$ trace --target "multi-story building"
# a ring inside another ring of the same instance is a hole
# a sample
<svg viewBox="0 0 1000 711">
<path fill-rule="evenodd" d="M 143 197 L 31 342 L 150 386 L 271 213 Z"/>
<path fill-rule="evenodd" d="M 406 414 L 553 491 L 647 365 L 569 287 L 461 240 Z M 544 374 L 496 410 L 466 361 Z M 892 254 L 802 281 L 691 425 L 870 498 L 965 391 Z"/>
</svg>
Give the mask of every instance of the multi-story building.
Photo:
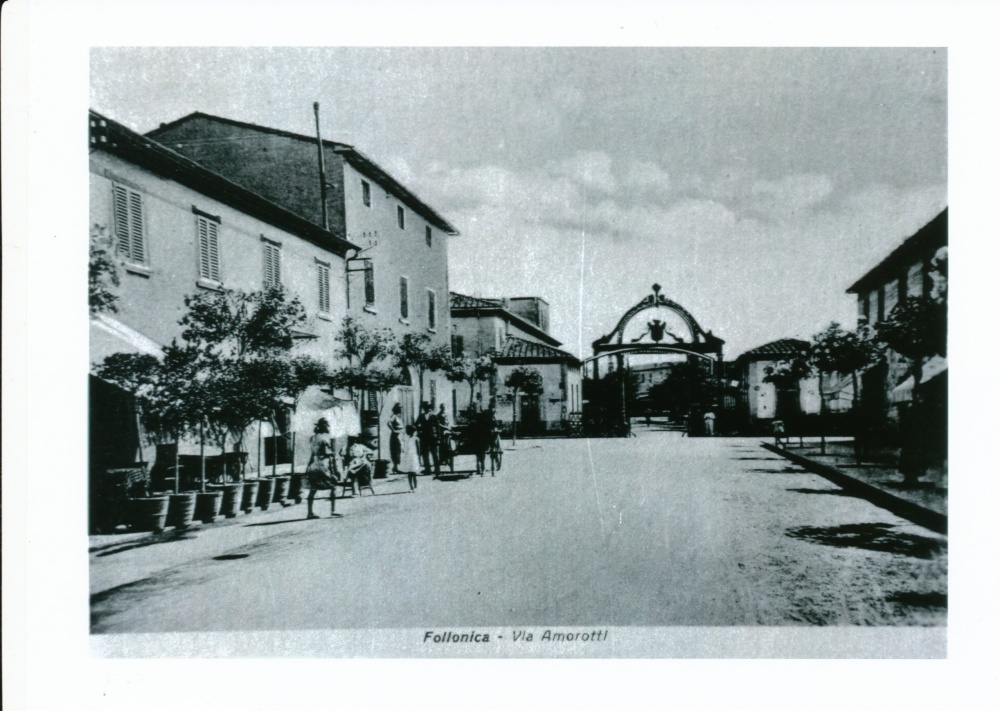
<svg viewBox="0 0 1000 711">
<path fill-rule="evenodd" d="M 337 329 L 346 310 L 346 292 L 343 287 L 345 256 L 358 246 L 142 135 L 95 112 L 90 112 L 90 219 L 92 228 L 112 236 L 120 274 L 116 314 L 98 313 L 91 318 L 90 361 L 97 364 L 114 352 L 143 352 L 155 355 L 180 334 L 185 295 L 224 288 L 251 291 L 279 285 L 303 304 L 308 320 L 296 339 L 295 351 L 329 362 Z M 128 395 L 91 376 L 91 457 L 94 468 L 136 462 L 139 439 Z M 148 450 L 141 460 L 151 461 Z"/>
<path fill-rule="evenodd" d="M 487 299 L 452 293 L 450 297 L 453 349 L 454 354 L 476 358 L 489 354 L 497 367 L 496 375 L 488 385 L 488 396 L 496 398 L 496 416 L 503 422 L 512 422 L 514 415 L 513 392 L 505 384 L 510 373 L 518 366 L 534 367 L 542 376 L 543 392 L 539 394 L 520 393 L 517 413 L 519 430 L 530 433 L 540 433 L 565 429 L 573 416 L 582 410 L 580 363 L 578 358 L 558 347 L 562 344 L 548 333 L 549 317 L 549 304 L 539 297 L 520 297 L 501 299 Z M 470 406 L 469 390 L 461 389 L 454 393 L 454 409 L 463 412 Z"/>
<path fill-rule="evenodd" d="M 448 297 L 447 237 L 459 234 L 454 227 L 425 202 L 353 146 L 195 112 L 152 131 L 148 135 L 164 145 L 276 203 L 315 225 L 328 225 L 330 230 L 361 248 L 348 254 L 343 281 L 347 312 L 369 327 L 389 328 L 399 335 L 408 332 L 426 334 L 434 345 L 448 345 L 451 328 Z M 417 372 L 410 372 L 411 384 L 395 390 L 388 402 L 402 402 L 406 418 L 416 417 L 418 404 L 413 391 L 419 388 L 430 402 L 450 402 L 451 385 L 440 373 L 426 373 L 422 389 L 416 383 Z"/>
<path fill-rule="evenodd" d="M 935 263 L 946 252 L 948 237 L 948 213 L 945 209 L 848 288 L 847 293 L 857 295 L 858 320 L 876 327 L 888 317 L 897 304 L 909 298 L 931 296 L 934 287 Z M 865 408 L 895 420 L 899 414 L 899 407 L 912 401 L 913 382 L 913 362 L 889 348 L 881 362 L 864 373 L 861 386 Z M 922 364 L 921 381 L 925 383 L 941 378 L 934 386 L 940 389 L 945 387 L 947 360 L 939 355 Z"/>
</svg>

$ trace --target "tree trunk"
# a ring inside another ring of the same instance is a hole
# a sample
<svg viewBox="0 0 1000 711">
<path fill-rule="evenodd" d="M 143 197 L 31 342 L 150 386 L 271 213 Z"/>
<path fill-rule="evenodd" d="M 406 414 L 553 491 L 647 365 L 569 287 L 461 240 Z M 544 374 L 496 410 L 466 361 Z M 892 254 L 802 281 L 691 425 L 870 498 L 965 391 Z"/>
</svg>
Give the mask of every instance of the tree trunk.
<svg viewBox="0 0 1000 711">
<path fill-rule="evenodd" d="M 276 471 L 278 455 L 278 433 L 276 419 L 272 414 L 270 418 L 272 429 L 272 436 L 274 444 L 273 448 L 272 469 L 272 477 L 277 475 Z"/>
<path fill-rule="evenodd" d="M 853 400 L 852 404 L 854 419 L 854 449 L 856 464 L 861 465 L 861 449 L 864 444 L 860 439 L 867 436 L 862 425 L 865 421 L 865 415 L 863 411 L 858 385 L 857 371 L 852 371 Z"/>
<path fill-rule="evenodd" d="M 207 491 L 206 482 L 206 470 L 205 447 L 204 422 L 200 420 L 199 425 L 200 455 L 200 467 L 201 489 L 203 493 Z"/>
<path fill-rule="evenodd" d="M 516 443 L 517 408 L 518 400 L 518 391 L 516 388 L 513 393 L 512 410 L 512 446 L 517 444 Z"/>
<path fill-rule="evenodd" d="M 229 479 L 227 462 L 225 457 L 226 449 L 225 447 L 226 443 L 226 435 L 222 433 L 221 442 L 221 451 L 223 470 L 223 481 L 227 483 Z"/>
<path fill-rule="evenodd" d="M 262 468 L 262 421 L 258 419 L 258 443 L 257 472 L 259 473 Z"/>
<path fill-rule="evenodd" d="M 825 400 L 823 390 L 823 374 L 820 370 L 819 377 L 820 417 L 820 423 L 819 421 L 821 443 L 820 444 L 820 453 L 825 455 L 826 451 L 825 428 Z"/>
<path fill-rule="evenodd" d="M 180 494 L 180 481 L 181 475 L 179 463 L 179 436 L 175 436 L 174 468 L 175 474 L 175 481 L 174 494 Z"/>
</svg>

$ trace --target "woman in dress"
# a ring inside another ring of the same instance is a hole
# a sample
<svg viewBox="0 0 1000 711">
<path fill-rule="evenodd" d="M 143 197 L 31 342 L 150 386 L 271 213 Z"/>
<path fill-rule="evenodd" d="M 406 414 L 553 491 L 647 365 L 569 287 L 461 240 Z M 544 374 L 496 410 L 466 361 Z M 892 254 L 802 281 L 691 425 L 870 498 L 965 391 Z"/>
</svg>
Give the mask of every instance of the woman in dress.
<svg viewBox="0 0 1000 711">
<path fill-rule="evenodd" d="M 389 442 L 390 456 L 393 467 L 393 474 L 397 474 L 401 471 L 399 467 L 401 459 L 401 438 L 404 428 L 404 424 L 401 416 L 402 408 L 400 403 L 395 403 L 392 409 L 392 414 L 387 425 L 390 431 L 390 438 Z"/>
<path fill-rule="evenodd" d="M 417 486 L 417 474 L 420 470 L 420 464 L 416 434 L 415 428 L 411 425 L 407 425 L 405 429 L 405 433 L 402 439 L 401 470 L 407 474 L 409 484 L 411 491 L 415 490 Z"/>
<path fill-rule="evenodd" d="M 321 489 L 330 490 L 331 516 L 335 515 L 335 487 L 339 477 L 339 471 L 333 439 L 330 433 L 329 424 L 325 418 L 321 418 L 315 425 L 314 432 L 310 439 L 311 456 L 306 471 L 310 486 L 310 491 L 307 500 L 308 504 L 307 519 L 314 519 L 320 518 L 313 511 L 313 504 L 317 491 Z"/>
</svg>

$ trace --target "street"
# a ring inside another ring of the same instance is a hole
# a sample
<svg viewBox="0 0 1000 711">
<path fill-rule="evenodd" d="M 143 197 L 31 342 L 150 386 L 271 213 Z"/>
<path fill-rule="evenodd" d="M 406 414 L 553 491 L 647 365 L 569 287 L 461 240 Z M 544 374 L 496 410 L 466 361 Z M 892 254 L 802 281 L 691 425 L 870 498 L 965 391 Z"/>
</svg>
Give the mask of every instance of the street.
<svg viewBox="0 0 1000 711">
<path fill-rule="evenodd" d="M 943 625 L 946 621 L 946 539 L 852 496 L 759 447 L 759 439 L 697 439 L 639 426 L 635 439 L 520 440 L 497 475 L 440 482 L 421 476 L 416 494 L 408 493 L 405 477 L 381 483 L 379 495 L 337 500 L 337 517 L 330 518 L 327 500 L 316 502 L 321 519 L 306 521 L 304 504 L 270 515 L 250 517 L 224 529 L 207 526 L 179 539 L 91 559 L 93 577 L 100 567 L 128 568 L 174 547 L 204 544 L 211 536 L 232 546 L 152 573 L 137 582 L 102 591 L 92 597 L 93 633 L 384 628 L 428 628 L 532 625 L 571 626 Z M 254 540 L 242 546 L 239 530 L 253 531 Z M 471 457 L 462 457 L 459 466 L 471 466 Z"/>
</svg>

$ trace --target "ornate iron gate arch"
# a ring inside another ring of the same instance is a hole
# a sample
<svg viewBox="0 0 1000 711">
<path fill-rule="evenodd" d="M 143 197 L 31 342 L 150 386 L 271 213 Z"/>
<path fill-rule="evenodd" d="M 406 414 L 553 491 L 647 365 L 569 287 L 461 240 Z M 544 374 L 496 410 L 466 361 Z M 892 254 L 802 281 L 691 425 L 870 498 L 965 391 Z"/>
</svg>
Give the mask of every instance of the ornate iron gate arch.
<svg viewBox="0 0 1000 711">
<path fill-rule="evenodd" d="M 723 340 L 703 329 L 687 309 L 663 295 L 659 284 L 652 284 L 652 292 L 626 311 L 611 332 L 592 342 L 593 355 L 583 360 L 585 369 L 593 371 L 592 384 L 599 381 L 599 364 L 602 359 L 615 359 L 618 373 L 624 373 L 626 355 L 656 355 L 679 354 L 704 360 L 711 364 L 712 375 L 717 375 L 723 360 Z M 622 374 L 620 392 L 620 422 L 615 426 L 624 436 L 631 432 L 625 393 L 625 380 Z M 638 325 L 646 327 L 636 336 L 631 326 L 643 312 L 654 312 L 654 317 Z"/>
</svg>

